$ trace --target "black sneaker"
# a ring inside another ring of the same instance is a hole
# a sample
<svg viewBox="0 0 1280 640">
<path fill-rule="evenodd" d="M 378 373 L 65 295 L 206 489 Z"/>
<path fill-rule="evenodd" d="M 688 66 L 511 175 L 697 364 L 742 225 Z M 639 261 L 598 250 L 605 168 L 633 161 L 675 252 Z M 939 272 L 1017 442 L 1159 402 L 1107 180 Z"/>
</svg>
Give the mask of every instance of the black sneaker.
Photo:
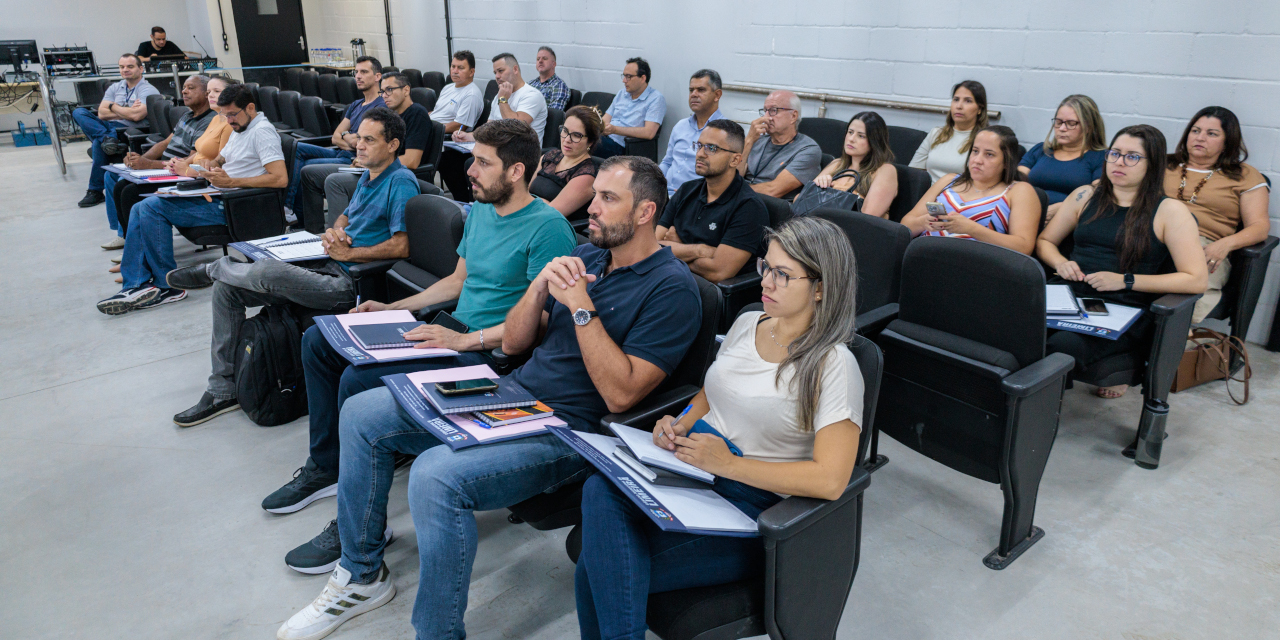
<svg viewBox="0 0 1280 640">
<path fill-rule="evenodd" d="M 285 557 L 286 565 L 298 572 L 311 575 L 333 572 L 341 557 L 341 541 L 336 520 L 332 520 L 321 533 L 310 541 L 291 550 Z M 384 532 L 385 544 L 390 544 L 393 536 L 392 528 L 388 525 Z"/>
<path fill-rule="evenodd" d="M 269 513 L 286 514 L 301 510 L 316 500 L 336 495 L 338 474 L 322 471 L 309 456 L 305 465 L 296 471 L 292 480 L 265 498 L 262 503 L 262 508 Z"/>
<path fill-rule="evenodd" d="M 108 315 L 120 315 L 132 310 L 139 305 L 150 301 L 160 294 L 160 289 L 150 285 L 144 285 L 123 290 L 112 296 L 97 303 L 97 309 L 101 312 Z"/>
<path fill-rule="evenodd" d="M 105 197 L 103 191 L 90 189 L 86 191 L 85 195 L 78 203 L 79 208 L 88 208 L 105 202 Z"/>
<path fill-rule="evenodd" d="M 239 409 L 238 400 L 234 398 L 226 400 L 218 400 L 206 391 L 198 403 L 184 412 L 175 415 L 173 420 L 178 426 L 187 427 L 198 425 L 222 414 Z"/>
<path fill-rule="evenodd" d="M 160 294 L 145 302 L 135 305 L 133 310 L 141 310 L 179 301 L 185 299 L 187 295 L 187 291 L 176 289 L 161 289 Z"/>
<path fill-rule="evenodd" d="M 126 154 L 129 150 L 128 144 L 116 138 L 108 137 L 101 142 L 101 150 L 108 156 L 121 156 Z"/>
<path fill-rule="evenodd" d="M 207 263 L 175 269 L 166 275 L 166 281 L 169 286 L 177 289 L 190 290 L 202 289 L 212 286 L 214 281 L 208 274 Z"/>
</svg>

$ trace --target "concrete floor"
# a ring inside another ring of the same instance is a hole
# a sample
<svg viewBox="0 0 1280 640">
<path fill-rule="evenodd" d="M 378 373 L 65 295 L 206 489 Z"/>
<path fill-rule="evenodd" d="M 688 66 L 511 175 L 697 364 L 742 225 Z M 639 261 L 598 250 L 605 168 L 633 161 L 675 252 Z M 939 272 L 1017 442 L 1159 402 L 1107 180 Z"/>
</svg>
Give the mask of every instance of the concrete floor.
<svg viewBox="0 0 1280 640">
<path fill-rule="evenodd" d="M 284 518 L 268 515 L 257 505 L 306 459 L 306 419 L 276 428 L 257 428 L 239 411 L 192 429 L 178 429 L 169 418 L 198 400 L 208 374 L 209 291 L 198 291 L 179 304 L 113 318 L 97 313 L 92 304 L 116 290 L 101 243 L 109 239 L 102 206 L 78 210 L 89 168 L 82 143 L 67 147 L 68 175 L 60 177 L 49 148 L 0 148 L 0 217 L 6 250 L 0 253 L 0 280 L 8 302 L 0 312 L 0 549 L 0 574 L 8 580 L 0 613 L 0 638 L 271 638 L 280 623 L 319 593 L 326 578 L 302 576 L 283 566 L 284 553 L 321 530 L 335 512 L 331 499 Z M 1099 400 L 1080 388 L 1069 392 L 1059 435 L 1040 493 L 1037 523 L 1048 535 L 1010 568 L 996 573 L 980 563 L 997 542 L 1002 503 L 998 487 L 953 473 L 885 439 L 891 463 L 877 473 L 867 494 L 862 561 L 839 635 L 843 638 L 1058 638 L 1155 639 L 1280 638 L 1280 435 L 1277 431 L 1279 357 L 1255 345 L 1253 400 L 1234 408 L 1219 383 L 1174 396 L 1162 468 L 1145 472 L 1119 456 L 1138 421 L 1140 398 L 1133 393 L 1117 401 Z M 563 553 L 563 531 L 549 534 L 506 523 L 505 512 L 479 513 L 481 545 L 471 588 L 470 638 L 576 638 L 571 565 Z M 392 492 L 389 515 L 397 535 L 387 557 L 400 593 L 390 605 L 346 624 L 333 638 L 412 638 L 409 616 L 418 576 L 415 542 L 401 476 Z M 179 265 L 213 259 L 176 238 Z"/>
</svg>

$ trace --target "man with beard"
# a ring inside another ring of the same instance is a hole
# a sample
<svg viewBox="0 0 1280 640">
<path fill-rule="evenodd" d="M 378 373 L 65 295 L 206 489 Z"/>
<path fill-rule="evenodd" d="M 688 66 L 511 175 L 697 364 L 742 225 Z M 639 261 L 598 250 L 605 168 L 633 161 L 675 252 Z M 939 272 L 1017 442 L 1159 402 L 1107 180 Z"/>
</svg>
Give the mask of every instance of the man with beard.
<svg viewBox="0 0 1280 640">
<path fill-rule="evenodd" d="M 656 236 L 660 243 L 670 248 L 675 256 L 688 264 L 692 271 L 714 283 L 737 275 L 753 256 L 763 254 L 763 232 L 769 221 L 768 211 L 762 200 L 736 171 L 743 161 L 744 132 L 740 125 L 729 119 L 709 121 L 695 144 L 695 173 L 703 178 L 685 182 L 670 200 L 656 227 Z"/>
<path fill-rule="evenodd" d="M 576 430 L 598 432 L 600 417 L 632 408 L 673 371 L 693 341 L 701 321 L 701 300 L 692 273 L 654 237 L 654 221 L 667 200 L 665 179 L 655 162 L 640 157 L 618 156 L 603 163 L 594 182 L 595 196 L 589 209 L 590 243 L 547 263 L 506 318 L 502 349 L 510 354 L 532 351 L 530 360 L 509 375 Z M 396 592 L 384 562 L 386 510 L 396 452 L 418 456 L 410 473 L 409 499 L 417 537 L 420 573 L 412 621 L 418 638 L 463 638 L 468 586 L 478 541 L 473 511 L 505 508 L 587 474 L 589 465 L 553 435 L 546 434 L 453 451 L 403 413 L 388 390 L 382 387 L 351 397 L 343 408 L 338 528 L 343 542 L 343 555 L 321 595 L 283 625 L 276 636 L 283 640 L 324 636 L 346 620 L 388 603 Z"/>
<path fill-rule="evenodd" d="M 513 118 L 484 124 L 476 132 L 475 161 L 468 173 L 477 201 L 466 220 L 455 272 L 414 296 L 389 304 L 366 300 L 351 312 L 398 310 L 416 311 L 441 302 L 458 299 L 453 318 L 468 328 L 464 333 L 435 324 L 424 325 L 404 335 L 422 348 L 447 348 L 460 352 L 457 357 L 367 365 L 356 368 L 334 350 L 316 326 L 309 329 L 303 337 L 303 366 L 306 378 L 310 428 L 310 456 L 291 481 L 267 497 L 261 505 L 268 512 L 280 514 L 296 512 L 316 500 L 336 494 L 339 475 L 339 413 L 347 399 L 360 392 L 384 386 L 380 377 L 397 373 L 494 363 L 489 353 L 503 343 L 505 315 L 550 260 L 570 253 L 576 245 L 575 235 L 562 214 L 528 193 L 528 184 L 537 170 L 541 144 L 530 126 Z M 286 555 L 286 565 L 303 573 L 316 574 L 332 571 L 342 553 L 336 525 L 332 522 L 323 532 Z"/>
<path fill-rule="evenodd" d="M 416 177 L 399 163 L 395 154 L 405 137 L 404 123 L 397 114 L 384 107 L 368 112 L 358 133 L 357 156 L 366 168 L 350 205 L 321 239 L 329 259 L 295 264 L 272 259 L 241 263 L 226 256 L 214 262 L 185 267 L 168 272 L 166 282 L 173 290 L 189 290 L 213 287 L 211 355 L 212 370 L 205 393 L 196 405 L 174 416 L 174 423 L 187 428 L 238 408 L 234 370 L 238 335 L 245 320 L 247 307 L 290 303 L 313 309 L 346 309 L 355 299 L 355 287 L 348 271 L 353 264 L 408 257 L 408 238 L 404 218 L 404 205 L 419 193 Z"/>
</svg>

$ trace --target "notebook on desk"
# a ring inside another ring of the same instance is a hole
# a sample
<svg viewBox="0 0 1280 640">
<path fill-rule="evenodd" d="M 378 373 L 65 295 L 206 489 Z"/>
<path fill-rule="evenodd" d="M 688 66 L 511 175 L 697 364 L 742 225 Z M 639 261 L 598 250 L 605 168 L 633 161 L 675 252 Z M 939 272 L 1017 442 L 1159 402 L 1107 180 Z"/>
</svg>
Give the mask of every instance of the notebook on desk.
<svg viewBox="0 0 1280 640">
<path fill-rule="evenodd" d="M 297 262 L 327 258 L 321 238 L 306 231 L 295 231 L 288 233 L 252 241 L 231 243 L 231 247 L 253 260 L 273 259 L 285 262 Z"/>
<path fill-rule="evenodd" d="M 379 349 L 412 347 L 416 343 L 405 339 L 403 335 L 427 323 L 420 321 L 411 322 L 396 322 L 392 323 L 359 325 L 350 327 L 351 334 L 364 349 Z"/>
</svg>

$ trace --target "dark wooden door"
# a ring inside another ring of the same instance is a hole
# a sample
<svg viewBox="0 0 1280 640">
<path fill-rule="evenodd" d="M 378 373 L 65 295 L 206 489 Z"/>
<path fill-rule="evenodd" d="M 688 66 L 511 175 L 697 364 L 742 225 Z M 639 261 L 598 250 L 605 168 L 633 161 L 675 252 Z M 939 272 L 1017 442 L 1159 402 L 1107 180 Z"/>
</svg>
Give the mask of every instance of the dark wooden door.
<svg viewBox="0 0 1280 640">
<path fill-rule="evenodd" d="M 300 0 L 231 0 L 242 65 L 248 67 L 308 63 L 309 59 L 305 36 L 305 28 Z"/>
</svg>

